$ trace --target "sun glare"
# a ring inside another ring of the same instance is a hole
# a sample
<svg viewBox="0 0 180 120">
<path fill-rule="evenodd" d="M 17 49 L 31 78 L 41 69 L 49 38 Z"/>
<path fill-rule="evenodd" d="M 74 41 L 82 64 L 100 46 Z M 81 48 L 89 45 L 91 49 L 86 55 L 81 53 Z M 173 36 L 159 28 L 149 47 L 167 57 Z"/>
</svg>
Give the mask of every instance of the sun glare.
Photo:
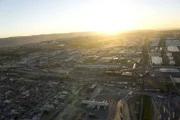
<svg viewBox="0 0 180 120">
<path fill-rule="evenodd" d="M 93 31 L 98 31 L 107 34 L 113 34 L 121 30 L 126 30 L 131 29 L 134 27 L 133 22 L 133 15 L 130 8 L 131 8 L 130 6 L 124 3 L 120 3 L 116 1 L 112 2 L 109 2 L 111 3 L 106 2 L 93 8 L 93 10 L 91 9 L 92 10 L 88 13 L 88 17 L 86 19 L 87 23 L 86 26 L 87 29 Z"/>
</svg>

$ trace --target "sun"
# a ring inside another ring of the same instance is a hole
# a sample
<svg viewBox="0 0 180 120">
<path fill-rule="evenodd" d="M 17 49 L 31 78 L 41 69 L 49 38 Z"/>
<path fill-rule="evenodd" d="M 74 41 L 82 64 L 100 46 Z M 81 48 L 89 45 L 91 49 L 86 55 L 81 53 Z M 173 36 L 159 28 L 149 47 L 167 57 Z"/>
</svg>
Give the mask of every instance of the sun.
<svg viewBox="0 0 180 120">
<path fill-rule="evenodd" d="M 133 28 L 134 27 L 133 20 L 133 16 L 130 9 L 131 7 L 126 4 L 121 2 L 122 3 L 117 2 L 117 0 L 114 0 L 114 2 L 106 2 L 102 4 L 98 5 L 97 6 L 92 8 L 89 12 L 86 18 L 86 21 L 85 28 L 90 31 L 96 31 L 101 32 L 107 34 L 113 34 L 119 31 L 124 30 L 128 30 Z"/>
<path fill-rule="evenodd" d="M 96 30 L 106 34 L 114 34 L 122 30 L 127 30 L 131 29 L 133 25 L 132 25 L 131 21 L 120 19 L 120 20 L 114 17 L 111 17 L 115 19 L 114 20 L 112 19 L 105 21 L 96 23 L 92 23 L 97 27 L 93 29 L 95 29 Z"/>
</svg>

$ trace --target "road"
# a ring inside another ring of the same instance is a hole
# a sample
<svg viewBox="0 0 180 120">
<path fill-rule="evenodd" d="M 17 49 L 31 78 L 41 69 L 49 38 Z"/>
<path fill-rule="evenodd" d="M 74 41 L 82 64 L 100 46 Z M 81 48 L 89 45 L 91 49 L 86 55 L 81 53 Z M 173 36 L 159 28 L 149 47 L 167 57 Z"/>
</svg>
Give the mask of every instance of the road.
<svg viewBox="0 0 180 120">
<path fill-rule="evenodd" d="M 112 117 L 113 119 L 116 113 L 117 103 L 117 101 L 112 101 L 114 102 L 110 102 L 108 109 L 109 107 L 108 117 L 107 115 L 107 120 L 112 120 Z"/>
<path fill-rule="evenodd" d="M 68 99 L 62 104 L 64 105 L 60 105 L 56 108 L 58 109 L 55 109 L 55 110 L 51 112 L 51 114 L 42 118 L 42 120 L 61 120 L 59 118 L 63 117 L 62 116 L 61 112 L 65 110 L 68 104 L 72 104 L 70 103 L 74 104 L 74 101 L 77 100 L 78 96 L 79 96 L 79 92 L 81 91 L 83 87 L 79 88 L 77 91 L 73 92 L 75 93 L 68 97 Z"/>
<path fill-rule="evenodd" d="M 142 95 L 141 100 L 140 104 L 141 102 L 140 111 L 140 116 L 139 120 L 142 120 L 143 106 L 143 96 Z"/>
</svg>

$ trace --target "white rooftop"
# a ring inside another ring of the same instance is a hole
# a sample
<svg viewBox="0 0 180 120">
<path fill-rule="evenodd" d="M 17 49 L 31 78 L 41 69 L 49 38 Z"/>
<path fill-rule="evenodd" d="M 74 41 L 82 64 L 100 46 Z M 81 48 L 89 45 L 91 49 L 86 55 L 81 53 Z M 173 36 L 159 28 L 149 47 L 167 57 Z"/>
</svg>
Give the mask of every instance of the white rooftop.
<svg viewBox="0 0 180 120">
<path fill-rule="evenodd" d="M 152 63 L 157 65 L 161 65 L 162 63 L 162 57 L 158 56 L 151 56 Z"/>
<path fill-rule="evenodd" d="M 174 82 L 179 83 L 180 83 L 180 77 L 173 77 Z"/>
<path fill-rule="evenodd" d="M 168 46 L 167 48 L 168 52 L 179 52 L 179 50 L 177 46 Z"/>
<path fill-rule="evenodd" d="M 179 70 L 174 68 L 160 68 L 159 70 L 162 72 L 172 72 L 170 73 L 177 72 L 175 73 L 179 72 Z"/>
<path fill-rule="evenodd" d="M 127 76 L 132 76 L 132 72 L 122 72 L 122 75 Z"/>
<path fill-rule="evenodd" d="M 82 100 L 82 102 L 80 103 L 89 105 L 94 106 L 103 106 L 108 107 L 109 103 L 105 102 L 94 101 L 88 100 Z"/>
</svg>

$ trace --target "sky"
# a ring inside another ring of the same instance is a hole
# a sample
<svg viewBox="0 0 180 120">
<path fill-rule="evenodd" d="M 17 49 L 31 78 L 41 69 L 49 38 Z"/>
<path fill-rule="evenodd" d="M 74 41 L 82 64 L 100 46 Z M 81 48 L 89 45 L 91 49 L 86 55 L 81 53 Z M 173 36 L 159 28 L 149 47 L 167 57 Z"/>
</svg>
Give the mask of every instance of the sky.
<svg viewBox="0 0 180 120">
<path fill-rule="evenodd" d="M 180 0 L 0 0 L 0 37 L 21 36 L 38 34 L 61 33 L 73 32 L 86 31 L 95 31 L 112 32 L 120 30 L 150 29 L 176 29 L 180 28 Z"/>
</svg>

